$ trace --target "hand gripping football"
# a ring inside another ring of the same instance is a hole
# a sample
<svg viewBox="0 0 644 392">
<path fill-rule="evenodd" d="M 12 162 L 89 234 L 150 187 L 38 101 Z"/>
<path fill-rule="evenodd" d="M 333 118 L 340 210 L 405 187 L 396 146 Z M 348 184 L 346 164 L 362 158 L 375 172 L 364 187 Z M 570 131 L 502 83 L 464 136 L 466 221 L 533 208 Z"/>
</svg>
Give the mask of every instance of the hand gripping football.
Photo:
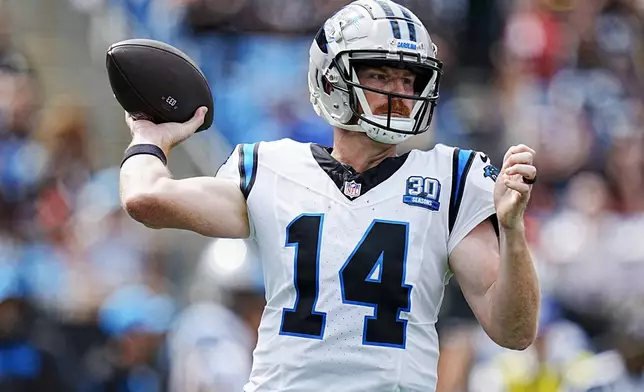
<svg viewBox="0 0 644 392">
<path fill-rule="evenodd" d="M 158 41 L 143 39 L 132 39 L 112 44 L 106 53 L 106 65 L 110 84 L 115 97 L 122 107 L 136 119 L 145 119 L 157 123 L 175 122 L 182 123 L 190 120 L 199 107 L 206 106 L 208 110 L 203 124 L 197 131 L 207 130 L 212 124 L 214 109 L 213 97 L 207 80 L 197 65 L 184 53 L 172 46 Z"/>
</svg>

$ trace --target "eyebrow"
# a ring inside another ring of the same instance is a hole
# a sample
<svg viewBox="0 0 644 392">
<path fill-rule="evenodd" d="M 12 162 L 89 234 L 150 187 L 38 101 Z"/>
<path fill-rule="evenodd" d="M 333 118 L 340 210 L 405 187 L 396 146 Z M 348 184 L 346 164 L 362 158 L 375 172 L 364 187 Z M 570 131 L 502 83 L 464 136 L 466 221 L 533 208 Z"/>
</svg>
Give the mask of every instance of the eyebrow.
<svg viewBox="0 0 644 392">
<path fill-rule="evenodd" d="M 386 69 L 389 67 L 373 67 L 365 68 L 364 71 L 373 71 L 390 74 L 392 69 Z M 414 77 L 418 76 L 413 72 L 408 70 L 402 70 L 396 70 L 398 71 L 402 71 L 402 73 L 398 73 L 398 75 L 396 76 L 405 77 Z"/>
</svg>

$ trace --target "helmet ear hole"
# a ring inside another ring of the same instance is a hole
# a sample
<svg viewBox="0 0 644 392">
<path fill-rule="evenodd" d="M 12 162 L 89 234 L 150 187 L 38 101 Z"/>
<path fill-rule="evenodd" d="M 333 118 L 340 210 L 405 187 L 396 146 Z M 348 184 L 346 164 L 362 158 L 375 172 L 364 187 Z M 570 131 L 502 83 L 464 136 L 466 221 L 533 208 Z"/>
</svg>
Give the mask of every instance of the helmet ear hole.
<svg viewBox="0 0 644 392">
<path fill-rule="evenodd" d="M 328 80 L 326 76 L 323 76 L 322 79 L 323 87 L 323 91 L 328 95 L 330 95 L 333 90 L 333 87 L 329 80 Z"/>
</svg>

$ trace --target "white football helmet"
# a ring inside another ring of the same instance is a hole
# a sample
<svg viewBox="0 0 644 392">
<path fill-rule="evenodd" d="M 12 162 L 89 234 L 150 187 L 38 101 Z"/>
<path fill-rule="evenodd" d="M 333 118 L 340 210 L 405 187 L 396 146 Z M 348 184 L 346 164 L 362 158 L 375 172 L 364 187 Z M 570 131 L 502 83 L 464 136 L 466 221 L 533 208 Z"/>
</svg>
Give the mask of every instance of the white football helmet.
<svg viewBox="0 0 644 392">
<path fill-rule="evenodd" d="M 438 96 L 439 83 L 443 65 L 436 57 L 437 49 L 419 18 L 406 8 L 389 0 L 357 0 L 344 7 L 326 21 L 311 45 L 308 79 L 311 102 L 317 114 L 324 118 L 333 126 L 353 131 L 364 132 L 374 141 L 390 144 L 398 144 L 411 136 L 425 132 L 429 129 Z M 403 95 L 367 87 L 361 84 L 355 69 L 356 65 L 381 66 L 409 69 L 417 75 L 413 95 Z M 389 110 L 387 115 L 374 115 L 368 104 L 364 90 L 387 95 Z M 395 98 L 416 101 L 409 118 L 392 117 L 392 102 Z"/>
</svg>

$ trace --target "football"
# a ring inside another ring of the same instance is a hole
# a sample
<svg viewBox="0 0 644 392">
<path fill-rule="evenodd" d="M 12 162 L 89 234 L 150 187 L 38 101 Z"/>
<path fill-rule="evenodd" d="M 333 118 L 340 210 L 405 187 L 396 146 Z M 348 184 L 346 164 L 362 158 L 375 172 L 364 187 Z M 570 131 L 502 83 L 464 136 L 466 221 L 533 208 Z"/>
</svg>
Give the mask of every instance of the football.
<svg viewBox="0 0 644 392">
<path fill-rule="evenodd" d="M 145 39 L 132 39 L 115 43 L 108 48 L 106 58 L 106 66 L 111 88 L 116 99 L 123 108 L 136 119 L 143 119 L 158 123 L 177 122 L 182 123 L 190 119 L 199 107 L 206 106 L 208 110 L 204 123 L 197 131 L 207 130 L 212 124 L 214 109 L 213 97 L 208 83 L 204 75 L 195 62 L 177 48 L 162 42 Z"/>
</svg>

